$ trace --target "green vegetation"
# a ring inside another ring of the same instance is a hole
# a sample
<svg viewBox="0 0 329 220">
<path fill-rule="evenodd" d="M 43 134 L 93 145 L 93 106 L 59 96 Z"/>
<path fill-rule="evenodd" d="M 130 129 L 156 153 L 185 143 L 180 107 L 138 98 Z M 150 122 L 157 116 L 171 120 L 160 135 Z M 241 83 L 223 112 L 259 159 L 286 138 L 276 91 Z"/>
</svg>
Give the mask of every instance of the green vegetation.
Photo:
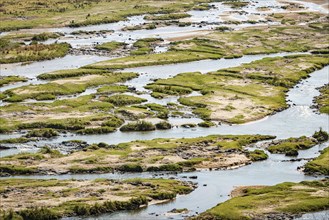
<svg viewBox="0 0 329 220">
<path fill-rule="evenodd" d="M 43 80 L 52 80 L 65 78 L 74 77 L 79 77 L 87 75 L 96 75 L 110 73 L 110 72 L 106 70 L 88 69 L 80 68 L 78 69 L 74 69 L 62 70 L 46 73 L 38 75 L 37 78 Z"/>
<path fill-rule="evenodd" d="M 278 217 L 287 214 L 301 214 L 307 212 L 314 212 L 328 209 L 329 207 L 327 195 L 328 195 L 328 191 L 329 181 L 325 179 L 324 180 L 310 181 L 305 181 L 298 183 L 285 182 L 274 186 L 258 186 L 242 187 L 239 189 L 235 190 L 238 195 L 228 201 L 221 203 L 198 216 L 192 219 L 202 220 L 205 219 L 251 219 L 255 218 L 260 219 L 265 219 L 270 216 L 275 219 L 276 214 Z"/>
<path fill-rule="evenodd" d="M 18 76 L 0 76 L 0 87 L 5 86 L 3 85 L 19 82 L 26 82 L 27 80 L 27 78 L 26 77 Z"/>
<path fill-rule="evenodd" d="M 10 144 L 25 143 L 26 143 L 33 140 L 33 139 L 28 138 L 24 137 L 21 137 L 17 138 L 13 138 L 0 140 L 0 145 L 1 143 Z"/>
<path fill-rule="evenodd" d="M 265 160 L 269 157 L 268 156 L 263 150 L 259 150 L 257 149 L 253 151 L 251 151 L 248 153 L 248 157 L 253 161 L 258 161 Z"/>
<path fill-rule="evenodd" d="M 270 27 L 266 29 L 262 28 L 250 28 L 232 32 L 214 32 L 205 36 L 189 40 L 173 42 L 169 52 L 158 54 L 136 56 L 132 56 L 104 61 L 87 66 L 103 69 L 116 69 L 143 66 L 156 65 L 187 62 L 206 59 L 212 59 L 241 57 L 242 55 L 253 54 L 260 54 L 284 52 L 303 52 L 313 50 L 319 50 L 327 48 L 328 42 L 327 33 L 328 35 L 329 26 L 321 25 L 320 28 L 309 28 L 302 26 L 274 27 Z M 317 42 L 316 47 L 314 42 Z"/>
<path fill-rule="evenodd" d="M 136 41 L 133 45 L 133 47 L 137 48 L 136 50 L 132 50 L 130 53 L 132 55 L 143 55 L 152 53 L 153 49 L 153 48 L 156 44 L 157 43 L 163 41 L 161 38 L 144 38 Z"/>
<path fill-rule="evenodd" d="M 329 138 L 329 134 L 325 131 L 321 130 L 323 129 L 321 127 L 320 130 L 315 132 L 312 136 L 314 138 L 319 142 L 321 143 L 327 141 Z"/>
<path fill-rule="evenodd" d="M 250 2 L 246 2 L 238 0 L 236 2 L 236 0 L 234 1 L 224 1 L 223 3 L 224 5 L 228 5 L 234 9 L 237 9 L 242 8 L 250 4 L 248 3 Z"/>
<path fill-rule="evenodd" d="M 100 99 L 103 101 L 109 102 L 115 105 L 116 106 L 122 106 L 127 105 L 138 104 L 148 101 L 145 99 L 141 98 L 130 95 L 121 94 L 117 94 L 107 97 L 101 97 Z"/>
<path fill-rule="evenodd" d="M 106 85 L 108 86 L 104 86 L 98 89 L 97 88 L 97 93 L 103 94 L 107 94 L 118 93 L 128 92 L 128 87 L 124 85 Z"/>
<path fill-rule="evenodd" d="M 132 79 L 138 75 L 134 73 L 109 73 L 111 72 L 94 75 L 89 75 L 78 77 L 72 78 L 74 77 L 56 80 L 49 83 L 44 84 L 32 85 L 23 86 L 18 88 L 8 90 L 3 93 L 9 96 L 5 101 L 13 102 L 17 102 L 22 101 L 26 99 L 30 99 L 43 100 L 54 99 L 60 95 L 69 95 L 83 92 L 89 87 L 102 85 L 107 84 L 111 84 L 119 82 L 123 82 L 127 80 Z"/>
<path fill-rule="evenodd" d="M 176 171 L 193 170 L 199 168 L 229 168 L 237 165 L 242 166 L 248 164 L 252 161 L 266 159 L 266 154 L 261 151 L 248 152 L 245 147 L 256 142 L 276 138 L 272 136 L 260 135 L 213 135 L 205 137 L 172 139 L 159 139 L 140 141 L 134 141 L 127 143 L 123 143 L 116 145 L 108 145 L 103 143 L 91 145 L 80 151 L 76 151 L 68 155 L 62 155 L 58 156 L 49 149 L 46 149 L 37 153 L 30 153 L 0 158 L 0 163 L 1 171 L 11 174 L 31 174 L 33 173 L 44 174 L 48 172 L 73 173 L 106 173 L 115 171 L 124 172 L 161 171 Z M 128 128 L 136 130 L 155 129 L 154 125 L 139 121 L 139 125 L 133 124 Z M 29 161 L 28 165 L 26 162 L 27 158 Z"/>
<path fill-rule="evenodd" d="M 0 111 L 3 116 L 0 120 L 0 132 L 6 132 L 23 129 L 48 128 L 52 128 L 58 130 L 65 130 L 76 131 L 80 130 L 79 133 L 90 133 L 92 129 L 85 130 L 83 129 L 92 128 L 96 130 L 96 128 L 105 127 L 102 129 L 98 129 L 102 132 L 108 131 L 109 132 L 114 130 L 123 124 L 123 120 L 113 115 L 109 114 L 109 111 L 113 109 L 113 105 L 107 102 L 103 102 L 95 99 L 93 95 L 89 95 L 76 98 L 61 100 L 56 100 L 51 103 L 36 103 L 12 104 L 0 107 Z M 35 114 L 31 115 L 24 114 L 27 112 L 34 112 Z"/>
<path fill-rule="evenodd" d="M 329 175 L 329 162 L 328 164 L 329 158 L 329 147 L 328 147 L 323 150 L 322 150 L 320 155 L 318 157 L 311 161 L 305 164 L 304 171 L 305 173 L 310 174 L 316 174 Z"/>
<path fill-rule="evenodd" d="M 70 45 L 66 43 L 61 43 L 49 44 L 45 45 L 36 43 L 28 45 L 22 45 L 18 43 L 13 43 L 8 40 L 0 39 L 0 64 L 20 62 L 35 61 L 39 61 L 52 59 L 65 56 L 68 52 L 70 48 Z"/>
<path fill-rule="evenodd" d="M 151 123 L 149 122 L 143 121 L 139 121 L 137 122 L 132 122 L 122 126 L 120 129 L 120 131 L 150 131 L 155 130 L 156 127 Z"/>
<path fill-rule="evenodd" d="M 189 10 L 198 3 L 207 2 L 211 2 L 206 0 L 200 0 L 196 1 L 192 0 L 172 1 L 162 1 L 129 0 L 124 2 L 120 1 L 95 0 L 85 1 L 81 1 L 55 0 L 50 2 L 46 0 L 42 0 L 37 3 L 35 1 L 29 0 L 22 2 L 18 0 L 11 1 L 5 2 L 1 5 L 1 10 L 0 15 L 2 19 L 0 26 L 0 31 L 7 31 L 28 28 L 54 27 L 65 26 L 75 27 L 108 23 L 124 20 L 129 16 L 146 14 L 171 13 L 181 13 Z"/>
<path fill-rule="evenodd" d="M 319 87 L 320 95 L 315 98 L 314 102 L 316 103 L 316 107 L 318 108 L 321 113 L 329 114 L 329 84 L 327 84 L 320 88 Z"/>
<path fill-rule="evenodd" d="M 297 156 L 298 154 L 298 150 L 301 150 L 308 149 L 319 143 L 321 143 L 328 140 L 328 133 L 324 131 L 320 130 L 320 131 L 314 133 L 313 137 L 312 138 L 304 136 L 297 138 L 291 138 L 284 140 L 276 142 L 270 143 L 269 147 L 268 148 L 269 152 L 274 153 L 283 153 L 287 155 L 288 156 Z"/>
<path fill-rule="evenodd" d="M 37 170 L 33 168 L 27 168 L 24 166 L 8 165 L 0 165 L 0 173 L 7 173 L 15 175 L 21 175 L 32 174 L 36 173 Z"/>
<path fill-rule="evenodd" d="M 169 115 L 169 111 L 167 106 L 164 106 L 159 104 L 151 103 L 150 103 L 145 105 L 147 107 L 151 110 L 155 112 L 156 112 L 156 116 L 159 118 L 163 119 L 167 119 Z"/>
<path fill-rule="evenodd" d="M 29 131 L 27 135 L 26 136 L 27 138 L 34 137 L 40 137 L 49 138 L 54 137 L 59 135 L 57 131 L 53 129 L 39 129 L 37 130 L 33 130 Z"/>
<path fill-rule="evenodd" d="M 193 107 L 193 112 L 205 120 L 218 120 L 231 123 L 242 123 L 261 118 L 276 111 L 279 111 L 287 107 L 285 99 L 285 94 L 289 88 L 297 84 L 300 80 L 308 77 L 310 73 L 329 64 L 327 56 L 300 55 L 298 56 L 288 56 L 282 57 L 266 58 L 242 65 L 238 67 L 223 69 L 205 74 L 197 72 L 189 73 L 181 73 L 172 78 L 164 79 L 160 79 L 146 86 L 146 88 L 153 91 L 152 96 L 163 97 L 167 95 L 182 95 L 190 93 L 193 91 L 199 91 L 202 95 L 198 96 L 182 97 L 177 100 L 182 104 Z M 281 68 L 284 64 L 286 68 Z"/>
<path fill-rule="evenodd" d="M 210 127 L 215 126 L 215 123 L 210 121 L 205 121 L 198 123 L 198 126 L 201 127 Z"/>
<path fill-rule="evenodd" d="M 96 49 L 109 51 L 113 51 L 118 49 L 121 48 L 126 45 L 126 44 L 122 42 L 118 42 L 112 41 L 113 42 L 108 42 L 98 45 L 95 46 Z"/>
<path fill-rule="evenodd" d="M 0 213 L 0 219 L 44 220 L 53 219 L 59 219 L 63 217 L 97 215 L 104 213 L 111 213 L 116 211 L 131 210 L 137 209 L 148 204 L 148 201 L 155 200 L 169 200 L 174 198 L 179 194 L 187 194 L 194 190 L 194 185 L 176 180 L 154 179 L 129 179 L 121 181 L 107 179 L 85 180 L 62 180 L 52 179 L 48 180 L 28 179 L 6 179 L 0 181 L 0 191 L 5 195 L 3 200 L 1 201 L 4 206 Z M 41 200 L 45 200 L 48 202 L 41 205 L 30 206 L 37 203 Z M 22 190 L 25 192 L 24 196 L 18 191 Z M 44 193 L 38 193 L 41 189 Z"/>
<path fill-rule="evenodd" d="M 45 41 L 49 39 L 52 39 L 57 38 L 61 35 L 57 33 L 49 33 L 45 32 L 43 33 L 34 35 L 31 39 L 33 41 Z"/>
<path fill-rule="evenodd" d="M 195 10 L 202 11 L 209 10 L 211 7 L 211 5 L 206 3 L 201 3 L 203 4 L 199 4 L 193 7 L 192 9 Z"/>
<path fill-rule="evenodd" d="M 157 129 L 162 130 L 171 129 L 172 127 L 172 126 L 169 122 L 163 121 L 155 124 L 156 128 Z"/>
<path fill-rule="evenodd" d="M 118 69 L 134 67 L 142 66 L 159 65 L 165 64 L 178 63 L 194 61 L 205 59 L 217 59 L 221 57 L 220 55 L 204 53 L 197 53 L 181 51 L 177 52 L 170 51 L 165 53 L 157 54 L 149 54 L 145 55 L 131 56 L 104 61 L 89 65 L 84 68 L 109 69 Z"/>
<path fill-rule="evenodd" d="M 279 22 L 284 25 L 294 25 L 300 23 L 309 23 L 309 27 L 316 28 L 318 28 L 316 23 L 313 23 L 314 21 L 319 19 L 319 18 L 323 16 L 319 13 L 313 12 L 292 12 L 288 13 L 274 13 L 269 15 L 269 17 L 271 20 Z M 326 29 L 322 25 L 324 25 L 324 22 L 321 26 L 318 26 L 322 29 Z"/>
</svg>

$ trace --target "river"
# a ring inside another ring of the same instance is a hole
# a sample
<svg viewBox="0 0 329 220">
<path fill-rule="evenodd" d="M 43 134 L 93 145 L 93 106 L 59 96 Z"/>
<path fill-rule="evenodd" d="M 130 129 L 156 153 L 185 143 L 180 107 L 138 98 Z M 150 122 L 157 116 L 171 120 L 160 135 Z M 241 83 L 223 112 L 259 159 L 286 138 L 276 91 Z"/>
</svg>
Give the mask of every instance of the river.
<svg viewBox="0 0 329 220">
<path fill-rule="evenodd" d="M 311 73 L 311 77 L 302 81 L 288 92 L 287 97 L 289 108 L 260 120 L 240 125 L 231 125 L 225 124 L 210 128 L 188 128 L 176 127 L 170 130 L 160 131 L 123 133 L 119 131 L 110 134 L 94 135 L 79 135 L 67 134 L 48 141 L 39 141 L 39 145 L 50 143 L 54 144 L 69 140 L 82 140 L 92 143 L 104 142 L 114 144 L 136 140 L 147 140 L 157 138 L 175 138 L 204 136 L 214 134 L 261 134 L 274 135 L 278 138 L 298 137 L 304 135 L 309 136 L 321 127 L 324 130 L 329 132 L 329 115 L 320 114 L 315 110 L 311 108 L 313 98 L 319 94 L 317 88 L 329 81 L 329 66 Z M 189 176 L 197 176 L 198 189 L 187 195 L 180 196 L 168 203 L 152 205 L 138 211 L 123 212 L 83 218 L 84 219 L 161 219 L 182 219 L 184 215 L 170 215 L 166 213 L 174 208 L 186 208 L 190 210 L 189 215 L 194 215 L 202 212 L 230 198 L 229 193 L 235 186 L 250 185 L 271 185 L 287 181 L 295 182 L 315 179 L 319 177 L 307 176 L 296 168 L 303 165 L 307 160 L 292 162 L 282 161 L 292 159 L 283 155 L 269 154 L 269 160 L 254 163 L 238 169 L 217 171 L 202 171 L 174 174 L 165 174 L 159 177 L 170 177 L 190 181 Z M 60 28 L 48 29 L 45 31 L 60 32 L 66 33 L 59 41 L 68 42 L 75 48 L 79 48 L 113 40 L 132 43 L 140 38 L 160 36 L 166 39 L 184 36 L 200 30 L 205 31 L 222 24 L 213 24 L 217 17 L 231 10 L 220 3 L 214 3 L 214 8 L 209 11 L 190 11 L 191 17 L 181 21 L 199 22 L 204 21 L 209 23 L 200 27 L 194 25 L 186 27 L 169 26 L 151 30 L 121 31 L 122 26 L 137 25 L 147 22 L 140 16 L 134 16 L 125 21 L 116 23 L 78 28 Z M 282 56 L 289 55 L 288 53 L 265 55 L 252 55 L 234 59 L 207 60 L 178 64 L 134 68 L 123 70 L 141 73 L 139 77 L 124 83 L 129 86 L 133 86 L 139 91 L 147 93 L 140 96 L 154 103 L 164 104 L 177 101 L 177 97 L 160 100 L 153 99 L 144 86 L 155 78 L 168 78 L 183 72 L 199 71 L 203 73 L 236 66 L 266 57 Z M 46 83 L 46 81 L 37 80 L 36 76 L 42 73 L 58 70 L 76 68 L 99 61 L 109 59 L 109 57 L 100 56 L 82 55 L 77 56 L 69 55 L 62 58 L 24 65 L 16 64 L 1 65 L 1 75 L 18 75 L 30 78 L 28 82 L 1 87 L 0 91 L 30 84 Z M 121 179 L 136 177 L 146 177 L 159 178 L 152 173 L 135 174 L 98 174 L 39 176 L 17 176 L 13 178 L 26 178 L 91 179 L 103 177 Z M 71 32 L 80 30 L 114 30 L 114 32 L 95 38 L 72 37 Z M 307 150 L 301 151 L 297 158 L 312 158 L 318 155 L 320 150 L 328 146 L 328 142 Z M 5 150 L 1 152 L 0 157 L 23 151 L 36 151 L 32 145 L 22 145 L 22 149 Z M 258 6 L 269 6 L 273 8 L 272 12 L 280 12 L 280 3 L 274 0 L 256 2 Z M 245 9 L 250 15 L 258 14 L 260 21 L 268 12 L 256 12 L 255 0 L 253 4 Z M 169 121 L 175 124 L 196 122 L 200 120 L 195 118 L 184 119 L 170 118 Z M 315 214 L 304 215 L 301 219 L 320 219 L 329 212 L 319 212 Z M 302 3 L 312 11 L 328 12 L 321 7 L 312 3 Z M 232 16 L 238 20 L 243 21 L 248 20 L 249 16 L 240 16 L 236 12 Z M 0 135 L 0 139 L 19 136 L 19 134 Z M 249 25 L 248 24 L 234 25 L 235 30 Z M 92 88 L 83 94 L 92 94 L 96 90 Z M 158 52 L 167 51 L 161 47 Z"/>
</svg>

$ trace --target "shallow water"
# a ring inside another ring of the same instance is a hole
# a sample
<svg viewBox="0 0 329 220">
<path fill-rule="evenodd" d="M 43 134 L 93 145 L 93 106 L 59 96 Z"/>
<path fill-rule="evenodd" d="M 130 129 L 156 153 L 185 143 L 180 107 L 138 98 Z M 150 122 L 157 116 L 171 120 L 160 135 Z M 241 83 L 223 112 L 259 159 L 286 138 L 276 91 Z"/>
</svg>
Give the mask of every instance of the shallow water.
<svg viewBox="0 0 329 220">
<path fill-rule="evenodd" d="M 303 81 L 288 92 L 287 100 L 291 107 L 283 111 L 254 122 L 241 125 L 225 125 L 209 128 L 186 128 L 176 127 L 170 130 L 149 132 L 134 132 L 124 133 L 120 131 L 109 134 L 97 135 L 73 135 L 69 134 L 47 141 L 40 141 L 39 145 L 77 139 L 93 143 L 103 142 L 111 144 L 115 144 L 135 140 L 145 140 L 157 138 L 173 138 L 205 136 L 212 134 L 264 134 L 275 135 L 279 138 L 297 137 L 303 135 L 311 136 L 320 126 L 324 130 L 329 131 L 329 115 L 319 114 L 311 108 L 313 98 L 319 94 L 317 88 L 329 81 L 329 68 L 328 66 L 311 74 L 311 77 Z M 179 196 L 170 203 L 155 205 L 137 211 L 117 213 L 85 218 L 86 219 L 165 219 L 169 218 L 182 219 L 181 215 L 167 215 L 166 213 L 174 208 L 189 208 L 189 215 L 202 212 L 219 203 L 229 199 L 228 195 L 235 186 L 248 185 L 271 185 L 286 181 L 291 181 L 295 182 L 314 179 L 316 177 L 306 176 L 297 170 L 298 166 L 305 164 L 306 160 L 295 162 L 282 162 L 282 160 L 291 159 L 282 155 L 276 155 L 270 154 L 270 158 L 262 162 L 258 162 L 235 170 L 215 171 L 200 171 L 196 172 L 164 175 L 160 177 L 173 177 L 185 180 L 191 180 L 182 177 L 198 175 L 198 180 L 192 180 L 198 183 L 199 187 L 189 195 Z M 191 17 L 180 21 L 204 22 L 209 23 L 201 27 L 197 25 L 185 27 L 170 26 L 149 30 L 121 31 L 121 27 L 146 23 L 142 16 L 134 16 L 125 21 L 109 24 L 76 28 L 56 28 L 39 31 L 65 32 L 66 36 L 59 40 L 71 43 L 76 48 L 114 40 L 132 43 L 137 39 L 148 37 L 157 37 L 168 38 L 185 36 L 200 30 L 208 30 L 222 24 L 210 24 L 214 22 L 223 22 L 221 15 L 229 13 L 229 17 L 242 21 L 250 19 L 249 15 L 257 15 L 262 20 L 266 14 L 283 11 L 279 6 L 283 5 L 274 0 L 262 1 L 253 1 L 250 6 L 243 8 L 248 14 L 230 13 L 232 9 L 219 3 L 213 3 L 216 7 L 208 11 L 190 11 Z M 146 99 L 150 102 L 164 105 L 169 102 L 177 102 L 177 97 L 169 97 L 161 100 L 152 98 L 144 86 L 156 78 L 168 78 L 183 72 L 191 72 L 198 71 L 204 73 L 230 67 L 236 66 L 266 57 L 284 56 L 288 53 L 266 55 L 252 55 L 230 60 L 207 60 L 178 64 L 134 68 L 123 70 L 137 72 L 141 74 L 138 78 L 128 81 L 126 85 L 135 87 L 139 91 L 148 93 L 138 96 Z M 79 56 L 68 55 L 54 60 L 30 63 L 26 65 L 14 64 L 1 65 L 1 75 L 16 75 L 25 76 L 32 79 L 25 83 L 18 83 L 0 88 L 1 91 L 29 84 L 45 83 L 45 81 L 36 81 L 36 76 L 42 73 L 58 70 L 76 68 L 96 62 L 109 59 L 109 57 L 83 55 Z M 102 177 L 120 179 L 139 177 L 156 177 L 151 173 L 117 174 L 60 175 L 48 176 L 18 176 L 14 178 L 24 178 L 93 179 Z M 114 32 L 96 37 L 72 37 L 71 32 L 79 30 L 114 30 Z M 318 151 L 328 146 L 328 142 L 300 152 L 298 158 L 312 158 L 318 155 Z M 20 145 L 18 149 L 0 151 L 0 157 L 21 152 L 32 152 L 38 150 L 30 144 Z M 325 211 L 303 215 L 299 220 L 314 219 L 326 219 L 329 214 Z M 202 120 L 193 118 L 170 118 L 169 121 L 174 124 L 197 123 Z M 316 11 L 327 13 L 328 11 L 316 4 L 303 2 L 304 6 L 308 7 L 310 11 Z M 0 139 L 17 137 L 21 134 L 4 135 L 0 134 Z M 262 6 L 269 6 L 272 10 L 260 12 L 256 9 Z M 94 93 L 97 88 L 91 88 L 78 96 Z M 226 25 L 236 28 L 256 25 L 250 24 L 242 24 L 240 25 Z M 158 46 L 155 52 L 163 52 L 167 50 L 166 46 Z M 158 217 L 149 213 L 158 213 Z"/>
<path fill-rule="evenodd" d="M 20 76 L 24 76 L 28 78 L 35 78 L 40 74 L 58 70 L 71 69 L 78 68 L 82 66 L 109 59 L 109 57 L 96 56 L 90 55 L 77 55 L 79 56 L 71 55 L 67 55 L 66 57 L 50 60 L 38 62 L 34 62 L 29 64 L 23 65 L 19 63 L 15 64 L 1 64 L 1 75 L 4 76 L 15 75 Z"/>
</svg>

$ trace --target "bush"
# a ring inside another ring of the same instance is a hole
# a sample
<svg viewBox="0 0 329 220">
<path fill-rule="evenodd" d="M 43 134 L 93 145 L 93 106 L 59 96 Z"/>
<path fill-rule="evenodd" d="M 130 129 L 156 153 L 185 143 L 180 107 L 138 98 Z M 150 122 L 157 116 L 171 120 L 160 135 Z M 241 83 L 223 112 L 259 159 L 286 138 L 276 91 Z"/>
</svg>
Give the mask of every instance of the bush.
<svg viewBox="0 0 329 220">
<path fill-rule="evenodd" d="M 141 98 L 132 96 L 130 95 L 118 94 L 105 98 L 105 100 L 103 100 L 111 103 L 117 106 L 122 106 L 126 105 L 139 104 L 143 102 L 145 102 L 148 100 Z"/>
<path fill-rule="evenodd" d="M 206 121 L 198 123 L 198 126 L 203 127 L 210 127 L 215 126 L 215 123 L 214 123 L 210 121 Z"/>
<path fill-rule="evenodd" d="M 156 124 L 155 123 L 156 128 L 160 130 L 171 129 L 172 127 L 173 126 L 169 123 L 165 121 L 161 122 L 160 122 Z"/>
<path fill-rule="evenodd" d="M 160 165 L 162 166 L 156 167 L 152 166 L 147 168 L 148 173 L 149 172 L 164 171 L 181 171 L 184 169 L 178 164 L 167 164 L 163 165 Z"/>
<path fill-rule="evenodd" d="M 158 200 L 174 199 L 176 196 L 176 194 L 175 193 L 165 192 L 159 192 L 154 194 L 148 195 L 152 198 Z"/>
<path fill-rule="evenodd" d="M 91 134 L 99 134 L 110 133 L 116 131 L 116 128 L 110 127 L 99 127 L 97 128 L 88 128 L 82 129 L 77 131 L 78 134 L 84 134 L 82 135 Z"/>
<path fill-rule="evenodd" d="M 49 138 L 54 137 L 59 135 L 59 134 L 56 130 L 49 128 L 51 129 L 43 129 L 33 130 L 29 131 L 27 135 L 26 136 L 27 138 L 34 137 L 40 137 Z"/>
<path fill-rule="evenodd" d="M 256 150 L 249 152 L 247 153 L 249 154 L 247 154 L 249 158 L 253 161 L 258 161 L 265 160 L 269 157 L 268 156 L 263 150 L 260 150 L 256 149 Z"/>
<path fill-rule="evenodd" d="M 151 131 L 156 129 L 156 128 L 152 123 L 144 121 L 137 121 L 139 122 L 135 122 L 129 123 L 125 125 L 120 128 L 120 131 Z"/>
<path fill-rule="evenodd" d="M 35 207 L 37 208 L 23 210 L 18 212 L 19 215 L 25 220 L 51 220 L 60 219 L 61 217 L 60 215 L 49 209 L 44 207 L 39 208 Z"/>
<path fill-rule="evenodd" d="M 327 141 L 329 138 L 329 136 L 327 132 L 322 130 L 322 128 L 320 128 L 320 130 L 315 132 L 312 137 L 316 139 L 317 141 L 321 143 Z"/>
<path fill-rule="evenodd" d="M 122 172 L 143 172 L 143 168 L 138 164 L 125 164 L 123 165 L 118 168 L 117 169 Z"/>
</svg>

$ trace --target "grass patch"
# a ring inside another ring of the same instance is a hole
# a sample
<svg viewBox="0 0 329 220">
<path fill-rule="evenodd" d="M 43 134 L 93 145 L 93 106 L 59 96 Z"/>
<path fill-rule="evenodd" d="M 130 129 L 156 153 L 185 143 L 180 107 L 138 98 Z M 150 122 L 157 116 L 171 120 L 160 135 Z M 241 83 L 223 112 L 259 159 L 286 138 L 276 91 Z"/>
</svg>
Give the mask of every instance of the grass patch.
<svg viewBox="0 0 329 220">
<path fill-rule="evenodd" d="M 27 80 L 27 78 L 26 77 L 18 76 L 0 76 L 0 87 L 1 87 L 5 85 L 14 83 L 19 82 L 26 82 Z"/>
<path fill-rule="evenodd" d="M 28 45 L 21 45 L 17 43 L 12 43 L 8 40 L 0 39 L 0 43 L 1 47 L 0 52 L 0 64 L 11 63 L 22 62 L 33 61 L 37 61 L 48 60 L 56 58 L 65 56 L 68 52 L 70 48 L 70 45 L 66 43 L 62 43 L 48 44 L 47 45 L 36 43 Z"/>
<path fill-rule="evenodd" d="M 95 48 L 101 50 L 112 51 L 116 50 L 125 46 L 126 44 L 122 42 L 118 42 L 112 41 L 113 42 L 108 42 L 98 45 L 95 46 Z"/>
<path fill-rule="evenodd" d="M 328 147 L 323 150 L 322 150 L 320 155 L 318 157 L 311 161 L 306 163 L 304 169 L 305 167 L 304 172 L 308 174 L 316 174 L 329 175 L 329 163 L 328 165 L 329 158 L 329 147 Z"/>
<path fill-rule="evenodd" d="M 320 112 L 325 114 L 329 114 L 329 84 L 327 84 L 320 88 L 319 87 L 320 95 L 316 97 L 315 97 L 314 101 L 316 105 Z"/>
<path fill-rule="evenodd" d="M 144 121 L 139 121 L 137 122 L 132 122 L 122 126 L 119 130 L 124 132 L 127 131 L 151 131 L 156 129 L 156 128 L 152 123 Z"/>
<path fill-rule="evenodd" d="M 271 143 L 269 147 L 268 148 L 269 152 L 274 153 L 278 153 L 285 154 L 288 156 L 297 156 L 298 154 L 298 150 L 303 150 L 308 149 L 319 143 L 323 142 L 328 140 L 328 136 L 327 132 L 321 130 L 316 132 L 315 132 L 312 138 L 304 136 L 297 138 L 291 138 L 280 141 L 276 143 Z"/>
<path fill-rule="evenodd" d="M 248 219 L 257 217 L 258 218 L 265 218 L 268 216 L 281 216 L 281 214 L 301 214 L 307 212 L 314 212 L 328 209 L 329 206 L 327 201 L 326 194 L 328 191 L 328 180 L 319 180 L 315 181 L 305 181 L 298 183 L 294 183 L 286 182 L 273 186 L 245 187 L 239 191 L 239 195 L 208 210 L 200 215 L 191 219 Z"/>
<path fill-rule="evenodd" d="M 139 104 L 148 101 L 145 99 L 141 98 L 130 95 L 121 94 L 118 94 L 107 97 L 101 97 L 101 100 L 104 101 L 114 104 L 116 106 L 122 106 L 135 104 Z"/>
</svg>

